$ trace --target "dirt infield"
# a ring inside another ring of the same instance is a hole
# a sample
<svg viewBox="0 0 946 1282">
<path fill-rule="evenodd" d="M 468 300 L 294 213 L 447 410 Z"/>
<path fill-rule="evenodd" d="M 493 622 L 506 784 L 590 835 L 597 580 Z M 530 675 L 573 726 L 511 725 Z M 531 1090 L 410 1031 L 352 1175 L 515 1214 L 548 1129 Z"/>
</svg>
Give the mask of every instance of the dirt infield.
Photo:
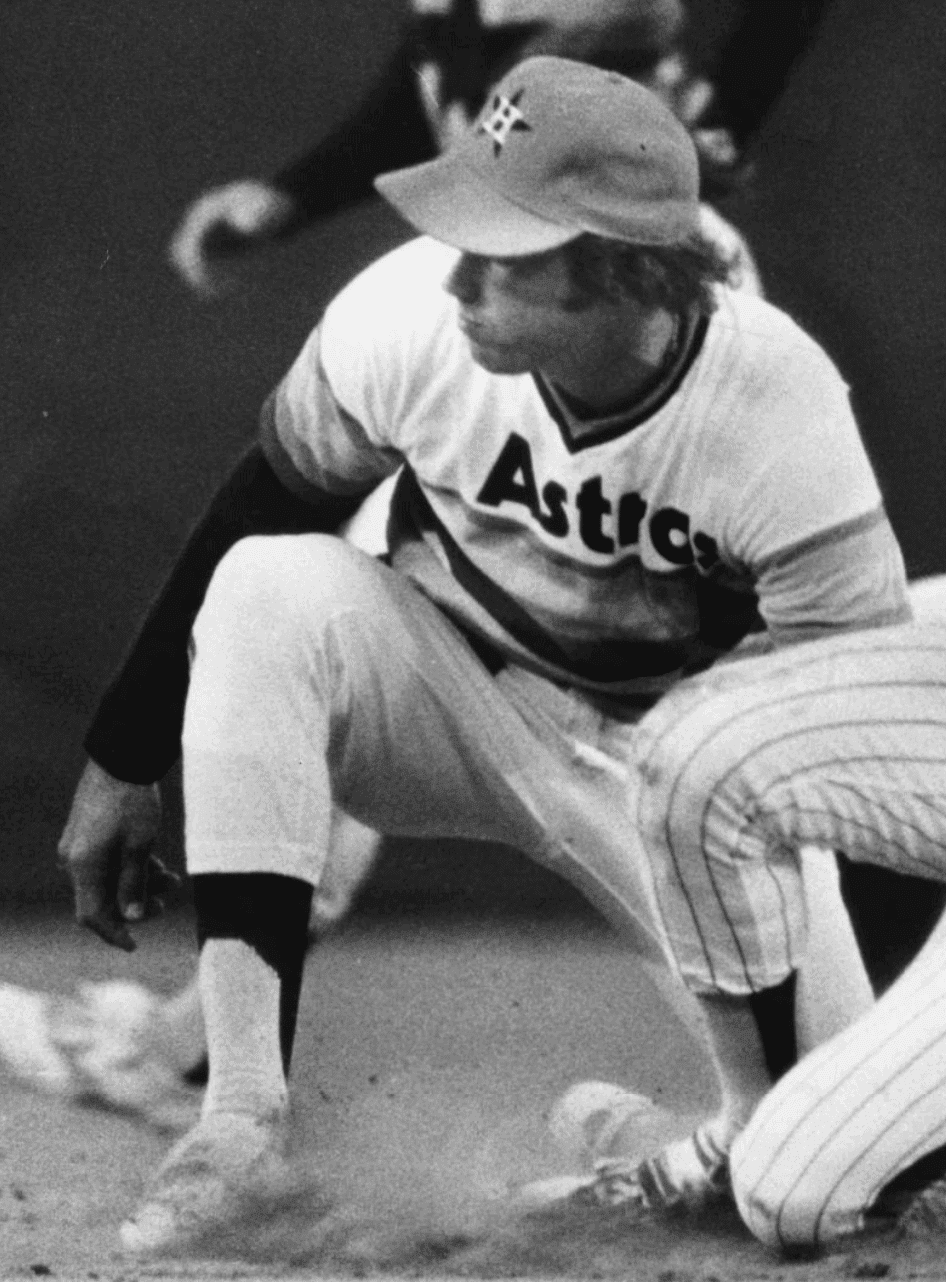
<svg viewBox="0 0 946 1282">
<path fill-rule="evenodd" d="M 125 1117 L 67 1105 L 3 1080 L 0 1150 L 0 1278 L 49 1276 L 131 1282 L 134 1278 L 405 1275 L 427 1277 L 631 1278 L 643 1282 L 734 1282 L 738 1279 L 797 1282 L 845 1277 L 943 1278 L 938 1248 L 909 1253 L 881 1238 L 819 1261 L 783 1262 L 752 1241 L 732 1214 L 698 1224 L 636 1222 L 616 1212 L 511 1217 L 495 1194 L 506 1182 L 561 1173 L 561 1162 L 546 1135 L 542 1112 L 567 1084 L 590 1076 L 621 1081 L 680 1113 L 682 1127 L 711 1100 L 711 1072 L 691 1036 L 614 937 L 594 921 L 557 917 L 533 923 L 513 919 L 357 921 L 311 955 L 293 1075 L 300 1176 L 299 1194 L 264 1230 L 251 1226 L 239 1246 L 243 1256 L 161 1267 L 130 1265 L 118 1248 L 117 1229 L 170 1141 Z M 187 976 L 193 957 L 189 917 L 183 912 L 139 932 L 142 947 L 130 958 L 108 950 L 62 915 L 4 920 L 0 978 L 27 986 L 69 993 L 78 978 L 132 977 L 169 992 Z M 310 1207 L 330 1187 L 339 1207 L 330 1232 L 314 1222 Z"/>
</svg>

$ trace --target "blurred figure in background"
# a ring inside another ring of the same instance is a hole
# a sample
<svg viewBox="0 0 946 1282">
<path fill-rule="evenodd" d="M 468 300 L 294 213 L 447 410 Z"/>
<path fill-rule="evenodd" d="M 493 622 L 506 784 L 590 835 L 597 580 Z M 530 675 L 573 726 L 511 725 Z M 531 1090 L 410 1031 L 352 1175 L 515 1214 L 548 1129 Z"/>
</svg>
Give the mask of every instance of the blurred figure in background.
<svg viewBox="0 0 946 1282">
<path fill-rule="evenodd" d="M 690 67 L 683 43 L 687 22 L 682 0 L 451 0 L 414 0 L 403 40 L 378 80 L 354 113 L 306 154 L 267 180 L 245 178 L 213 188 L 191 204 L 172 239 L 169 256 L 180 275 L 203 298 L 218 296 L 233 282 L 235 261 L 273 241 L 286 237 L 373 195 L 372 180 L 382 171 L 431 159 L 477 115 L 489 88 L 516 62 L 539 53 L 565 56 L 627 75 L 657 92 L 691 131 L 702 161 L 704 189 L 710 200 L 726 190 L 738 171 L 738 154 L 731 134 L 718 117 L 712 126 L 702 124 L 715 99 L 713 85 Z M 727 251 L 746 258 L 746 272 L 753 271 L 746 247 L 731 229 L 707 211 L 708 229 Z"/>
<path fill-rule="evenodd" d="M 811 43 L 831 0 L 743 0 L 741 17 L 709 71 L 715 93 L 703 121 L 705 128 L 724 127 L 733 147 L 741 153 L 782 94 L 793 66 Z"/>
</svg>

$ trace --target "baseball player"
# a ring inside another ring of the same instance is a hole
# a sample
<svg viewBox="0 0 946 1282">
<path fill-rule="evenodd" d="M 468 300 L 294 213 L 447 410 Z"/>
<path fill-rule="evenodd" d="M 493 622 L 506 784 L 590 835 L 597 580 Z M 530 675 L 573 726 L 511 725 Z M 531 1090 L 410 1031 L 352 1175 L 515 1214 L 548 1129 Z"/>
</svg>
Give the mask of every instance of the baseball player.
<svg viewBox="0 0 946 1282">
<path fill-rule="evenodd" d="M 131 1251 L 186 1250 L 233 1215 L 252 1183 L 276 1177 L 285 1163 L 288 1069 L 312 892 L 324 864 L 332 801 L 381 832 L 500 841 L 560 871 L 621 924 L 639 953 L 662 960 L 669 947 L 654 891 L 659 884 L 633 829 L 635 721 L 688 671 L 700 670 L 762 625 L 775 645 L 905 620 L 908 610 L 903 565 L 839 375 L 823 351 L 777 308 L 726 287 L 727 264 L 700 231 L 697 156 L 688 132 L 656 97 L 630 80 L 574 61 L 543 57 L 524 62 L 500 82 L 470 130 L 438 159 L 379 178 L 379 191 L 422 234 L 363 271 L 334 301 L 262 411 L 261 439 L 226 481 L 185 550 L 90 738 L 101 752 L 132 740 L 137 778 L 158 778 L 174 760 L 185 692 L 183 743 L 187 861 L 193 883 L 210 1073 L 200 1123 L 173 1148 L 122 1240 Z M 389 524 L 390 566 L 329 535 L 381 479 L 401 469 Z M 99 857 L 69 860 L 84 920 L 113 938 L 121 871 Z M 185 644 L 193 626 L 192 662 L 156 691 L 149 677 Z M 716 1138 L 722 1146 L 745 1124 L 740 1097 L 728 1092 Z"/>
<path fill-rule="evenodd" d="M 170 258 L 185 280 L 201 295 L 218 293 L 235 258 L 367 197 L 379 170 L 433 156 L 480 106 L 490 81 L 530 50 L 564 52 L 596 64 L 622 68 L 656 90 L 691 129 L 701 148 L 701 177 L 720 192 L 721 175 L 734 167 L 721 129 L 701 130 L 697 124 L 712 98 L 709 83 L 691 74 L 678 44 L 685 24 L 681 0 L 595 0 L 577 7 L 568 0 L 416 0 L 411 30 L 376 88 L 354 116 L 308 154 L 268 182 L 241 181 L 210 191 L 191 207 L 173 239 Z M 153 788 L 117 795 L 113 776 L 94 759 L 114 760 L 107 747 L 96 743 L 76 793 L 60 844 L 63 857 L 108 847 L 117 839 L 140 851 L 152 843 L 161 823 L 160 799 Z M 380 838 L 348 816 L 335 812 L 327 868 L 312 906 L 313 939 L 344 916 L 377 860 Z M 128 1037 L 135 1036 L 140 1058 L 157 1058 L 168 1069 L 163 1047 L 173 1046 L 173 1063 L 186 1066 L 186 1077 L 200 1076 L 205 1057 L 196 984 L 167 1004 L 151 994 L 146 1042 L 139 1033 L 141 1001 L 130 1004 Z M 702 230 L 732 259 L 731 283 L 761 293 L 759 273 L 745 239 L 706 202 L 701 207 Z M 379 555 L 386 551 L 384 532 L 396 476 L 390 476 L 370 495 L 343 528 L 346 539 Z M 98 1019 L 98 1003 L 81 1000 L 70 1026 L 83 1016 L 99 1060 L 111 1064 L 116 1008 L 111 1002 L 108 1021 Z M 849 943 L 841 945 L 851 979 L 841 1004 L 849 1011 L 862 984 L 861 965 Z M 140 883 L 131 878 L 119 895 L 129 921 L 142 909 Z M 849 932 L 837 894 L 827 913 L 823 937 Z M 141 773 L 124 750 L 116 767 L 123 780 L 137 781 Z M 803 992 L 800 1006 L 813 1014 L 815 1030 L 823 1029 L 822 1000 L 807 1001 Z M 153 1110 L 153 1091 L 140 1095 L 143 1116 Z M 126 949 L 133 941 L 120 921 L 113 926 Z M 101 1098 L 108 1103 L 115 1074 L 110 1070 Z M 49 1020 L 48 1039 L 57 1041 L 56 1021 Z M 168 662 L 185 663 L 182 648 Z"/>
<path fill-rule="evenodd" d="M 752 1118 L 730 1148 L 730 1183 L 744 1221 L 762 1241 L 783 1249 L 819 1246 L 863 1229 L 875 1216 L 900 1213 L 907 1232 L 946 1225 L 946 1191 L 934 1178 L 946 1172 L 946 932 L 939 926 L 898 980 L 860 1019 L 802 1060 L 773 1087 L 748 1014 L 750 1001 L 778 986 L 797 968 L 806 948 L 806 913 L 798 851 L 805 845 L 844 849 L 850 858 L 941 883 L 946 878 L 946 626 L 942 619 L 815 641 L 790 652 L 729 664 L 677 687 L 638 726 L 636 826 L 655 876 L 655 897 L 677 969 L 690 989 L 726 1013 L 731 1040 L 718 1043 L 723 1073 Z M 681 1154 L 677 1145 L 632 1173 L 616 1161 L 603 1169 L 593 1194 L 659 1204 Z M 716 1189 L 729 1186 L 717 1151 Z M 698 1177 L 690 1187 L 693 1201 L 702 1195 Z M 932 1180 L 911 1205 L 908 1198 Z"/>
<path fill-rule="evenodd" d="M 237 259 L 278 239 L 283 239 L 372 195 L 374 178 L 383 170 L 428 159 L 468 125 L 482 104 L 490 84 L 519 59 L 537 53 L 564 55 L 631 75 L 661 95 L 692 132 L 700 156 L 702 182 L 718 197 L 731 187 L 737 159 L 725 128 L 702 129 L 699 123 L 714 98 L 710 83 L 692 72 L 680 44 L 687 20 L 682 0 L 586 0 L 576 7 L 571 0 L 412 0 L 410 29 L 375 87 L 353 115 L 304 156 L 267 181 L 240 180 L 209 191 L 190 207 L 172 239 L 169 258 L 182 277 L 197 293 L 211 298 L 227 286 L 228 268 Z M 701 209 L 702 230 L 732 259 L 731 280 L 742 288 L 762 292 L 759 270 L 744 236 L 705 201 Z M 343 845 L 348 891 L 332 901 L 332 916 L 342 913 L 375 862 L 378 845 L 365 830 L 340 814 L 335 821 L 335 841 Z M 396 477 L 390 477 L 365 499 L 345 530 L 357 545 L 383 553 L 389 502 Z"/>
</svg>

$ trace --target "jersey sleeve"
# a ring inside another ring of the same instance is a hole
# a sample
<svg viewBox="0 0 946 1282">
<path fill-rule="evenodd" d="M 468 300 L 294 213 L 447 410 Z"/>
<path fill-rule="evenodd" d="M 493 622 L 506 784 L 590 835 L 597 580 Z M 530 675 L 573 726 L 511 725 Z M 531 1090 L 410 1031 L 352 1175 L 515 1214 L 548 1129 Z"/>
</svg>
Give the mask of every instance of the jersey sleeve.
<svg viewBox="0 0 946 1282">
<path fill-rule="evenodd" d="M 750 458 L 743 494 L 730 526 L 731 546 L 737 560 L 749 569 L 758 595 L 760 613 L 775 644 L 818 638 L 831 631 L 880 626 L 910 618 L 903 557 L 883 506 L 882 495 L 851 409 L 846 386 L 826 356 L 809 351 L 799 360 L 789 360 L 764 430 L 756 433 L 755 455 Z"/>
<path fill-rule="evenodd" d="M 348 496 L 367 493 L 401 464 L 401 456 L 379 436 L 372 437 L 361 422 L 341 405 L 324 367 L 321 353 L 325 320 L 309 337 L 293 366 L 264 404 L 260 422 L 260 443 L 271 467 L 286 487 L 305 498 L 308 490 Z M 352 363 L 359 364 L 359 354 L 353 345 L 351 352 Z"/>
<path fill-rule="evenodd" d="M 760 611 L 775 645 L 815 639 L 830 632 L 907 622 L 911 616 L 902 554 L 886 515 L 880 506 L 860 518 L 831 529 L 802 544 L 785 549 L 760 566 L 758 585 Z"/>
</svg>

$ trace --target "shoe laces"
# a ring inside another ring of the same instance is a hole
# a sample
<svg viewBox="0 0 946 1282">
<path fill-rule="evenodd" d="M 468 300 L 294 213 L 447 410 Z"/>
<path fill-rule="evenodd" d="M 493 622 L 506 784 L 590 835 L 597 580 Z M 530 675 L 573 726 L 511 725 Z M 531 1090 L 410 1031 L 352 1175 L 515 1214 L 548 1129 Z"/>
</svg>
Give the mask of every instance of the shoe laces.
<svg viewBox="0 0 946 1282">
<path fill-rule="evenodd" d="M 638 1163 L 619 1158 L 601 1158 L 595 1164 L 595 1175 L 590 1182 L 574 1194 L 576 1202 L 601 1206 L 632 1206 L 651 1211 L 693 1210 L 731 1196 L 728 1155 L 702 1126 L 691 1135 L 670 1145 L 653 1157 Z"/>
<path fill-rule="evenodd" d="M 588 1183 L 578 1189 L 572 1197 L 575 1202 L 582 1205 L 609 1206 L 631 1205 L 646 1208 L 647 1204 L 639 1176 L 639 1166 L 619 1158 L 596 1160 L 594 1176 Z"/>
</svg>

